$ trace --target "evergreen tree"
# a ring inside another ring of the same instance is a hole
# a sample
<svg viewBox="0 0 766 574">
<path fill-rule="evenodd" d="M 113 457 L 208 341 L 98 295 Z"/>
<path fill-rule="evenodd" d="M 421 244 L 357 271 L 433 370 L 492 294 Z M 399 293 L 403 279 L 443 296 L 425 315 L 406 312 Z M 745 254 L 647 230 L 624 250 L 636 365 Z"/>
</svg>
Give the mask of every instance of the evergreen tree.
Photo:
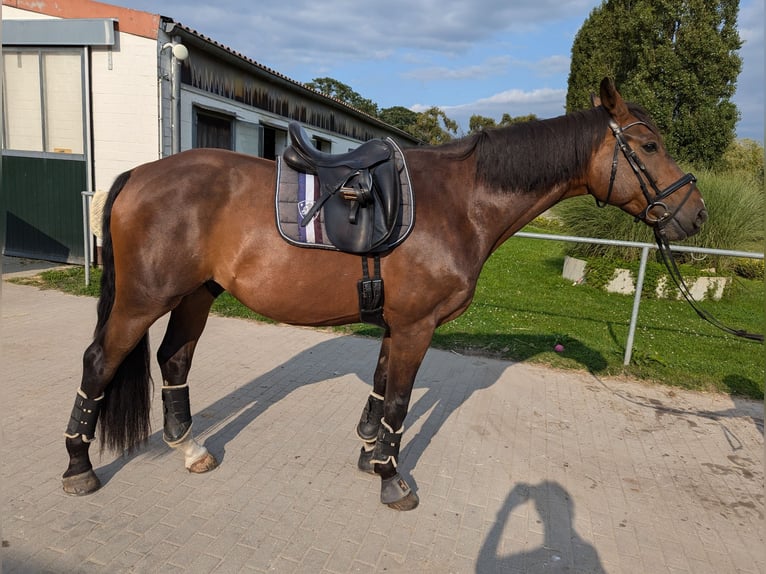
<svg viewBox="0 0 766 574">
<path fill-rule="evenodd" d="M 566 107 L 569 112 L 588 107 L 590 94 L 604 76 L 612 77 L 625 98 L 639 103 L 647 109 L 664 135 L 669 151 L 676 159 L 704 167 L 715 167 L 733 140 L 739 113 L 732 100 L 742 62 L 737 52 L 742 44 L 736 28 L 739 0 L 604 0 L 601 6 L 594 9 L 578 33 L 573 44 Z"/>
</svg>

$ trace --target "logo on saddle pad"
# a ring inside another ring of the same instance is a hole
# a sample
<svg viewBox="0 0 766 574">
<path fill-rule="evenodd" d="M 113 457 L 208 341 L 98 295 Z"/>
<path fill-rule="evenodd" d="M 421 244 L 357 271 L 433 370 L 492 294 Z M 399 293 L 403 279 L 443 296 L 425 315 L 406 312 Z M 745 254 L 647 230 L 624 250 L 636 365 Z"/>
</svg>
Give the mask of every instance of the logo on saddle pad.
<svg viewBox="0 0 766 574">
<path fill-rule="evenodd" d="M 302 200 L 304 201 L 299 201 L 298 205 L 299 219 L 303 219 L 314 205 L 315 201 L 311 200 Z"/>
</svg>

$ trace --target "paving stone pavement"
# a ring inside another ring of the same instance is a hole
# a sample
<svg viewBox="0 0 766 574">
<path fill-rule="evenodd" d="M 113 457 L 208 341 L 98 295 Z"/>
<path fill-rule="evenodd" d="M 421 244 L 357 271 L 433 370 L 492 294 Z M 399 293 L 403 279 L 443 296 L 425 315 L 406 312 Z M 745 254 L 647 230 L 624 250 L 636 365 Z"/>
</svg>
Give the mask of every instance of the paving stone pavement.
<svg viewBox="0 0 766 574">
<path fill-rule="evenodd" d="M 59 479 L 68 461 L 62 436 L 79 382 L 82 355 L 95 325 L 95 300 L 3 282 L 2 287 L 2 572 L 7 573 L 235 572 L 538 573 L 764 573 L 764 404 L 718 395 L 695 393 L 434 350 L 428 353 L 417 380 L 404 437 L 401 466 L 422 500 L 413 512 L 399 513 L 379 504 L 379 480 L 355 469 L 359 445 L 354 429 L 370 387 L 378 346 L 377 341 L 322 331 L 211 317 L 198 349 L 190 380 L 195 432 L 222 464 L 208 475 L 191 475 L 163 442 L 159 388 L 154 388 L 153 433 L 146 448 L 127 458 L 95 452 L 94 463 L 104 488 L 84 498 L 64 495 Z M 162 334 L 163 319 L 152 328 L 153 351 Z"/>
</svg>

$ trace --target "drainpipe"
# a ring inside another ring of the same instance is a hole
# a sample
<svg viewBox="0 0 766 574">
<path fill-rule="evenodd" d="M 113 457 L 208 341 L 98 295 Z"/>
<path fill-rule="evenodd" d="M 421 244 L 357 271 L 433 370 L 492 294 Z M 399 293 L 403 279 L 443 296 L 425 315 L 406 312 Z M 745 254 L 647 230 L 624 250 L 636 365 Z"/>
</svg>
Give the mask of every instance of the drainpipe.
<svg viewBox="0 0 766 574">
<path fill-rule="evenodd" d="M 174 154 L 180 152 L 181 142 L 181 129 L 180 120 L 181 112 L 180 108 L 181 100 L 181 62 L 187 58 L 189 54 L 188 49 L 181 43 L 179 37 L 174 37 L 172 42 L 168 42 L 162 46 L 162 51 L 169 48 L 171 61 L 170 69 L 171 115 L 171 153 Z"/>
</svg>

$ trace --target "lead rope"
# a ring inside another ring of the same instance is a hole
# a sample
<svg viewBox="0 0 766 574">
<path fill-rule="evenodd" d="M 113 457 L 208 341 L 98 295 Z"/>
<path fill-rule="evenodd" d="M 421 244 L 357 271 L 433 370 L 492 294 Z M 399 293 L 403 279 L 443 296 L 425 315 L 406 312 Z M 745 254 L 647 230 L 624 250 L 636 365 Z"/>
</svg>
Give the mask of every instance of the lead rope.
<svg viewBox="0 0 766 574">
<path fill-rule="evenodd" d="M 667 239 L 661 236 L 659 232 L 655 231 L 655 235 L 661 256 L 671 278 L 683 296 L 697 314 L 701 318 L 723 331 L 738 337 L 758 342 L 763 342 L 764 338 L 763 334 L 751 333 L 745 330 L 732 328 L 725 325 L 715 317 L 705 310 L 699 307 L 699 303 L 694 298 L 684 280 L 678 268 L 672 253 Z"/>
</svg>

